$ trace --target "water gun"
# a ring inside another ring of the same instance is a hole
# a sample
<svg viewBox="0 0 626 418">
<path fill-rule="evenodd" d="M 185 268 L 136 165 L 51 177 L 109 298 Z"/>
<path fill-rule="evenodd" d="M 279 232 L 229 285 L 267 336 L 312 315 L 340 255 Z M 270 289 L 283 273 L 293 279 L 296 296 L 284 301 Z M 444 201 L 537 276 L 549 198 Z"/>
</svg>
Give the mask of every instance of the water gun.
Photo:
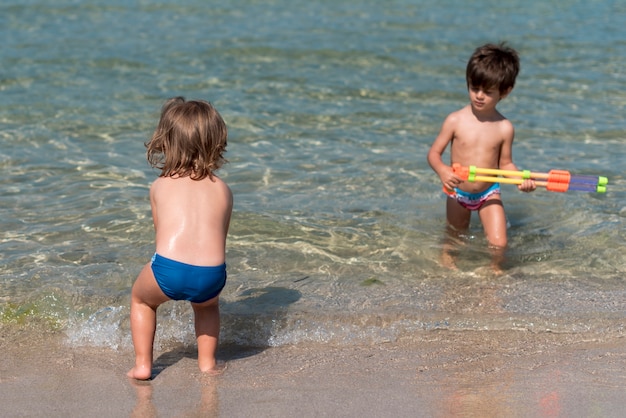
<svg viewBox="0 0 626 418">
<path fill-rule="evenodd" d="M 532 172 L 528 170 L 519 171 L 507 170 L 478 168 L 474 166 L 464 167 L 457 163 L 453 163 L 453 169 L 455 174 L 464 180 L 471 182 L 477 181 L 486 182 L 497 182 L 507 184 L 521 184 L 525 179 L 530 179 L 534 180 L 537 186 L 545 187 L 548 191 L 557 192 L 565 192 L 569 190 L 589 192 L 606 193 L 606 187 L 608 183 L 608 177 L 596 176 L 571 175 L 569 171 L 561 170 L 552 170 L 547 173 Z M 500 176 L 509 176 L 517 178 L 503 177 Z"/>
</svg>

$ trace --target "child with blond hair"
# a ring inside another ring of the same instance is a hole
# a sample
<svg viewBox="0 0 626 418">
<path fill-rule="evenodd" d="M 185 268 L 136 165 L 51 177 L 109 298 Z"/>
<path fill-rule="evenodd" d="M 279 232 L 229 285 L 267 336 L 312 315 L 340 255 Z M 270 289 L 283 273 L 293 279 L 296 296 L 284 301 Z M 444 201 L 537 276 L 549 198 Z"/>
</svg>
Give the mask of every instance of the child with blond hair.
<svg viewBox="0 0 626 418">
<path fill-rule="evenodd" d="M 232 191 L 214 172 L 223 165 L 227 142 L 227 128 L 221 116 L 210 103 L 203 101 L 187 101 L 180 96 L 168 100 L 163 106 L 159 123 L 152 137 L 146 144 L 148 162 L 162 171 L 150 188 L 150 200 L 156 236 L 156 250 L 151 262 L 144 266 L 132 287 L 130 320 L 135 356 L 135 365 L 128 373 L 129 377 L 142 380 L 148 379 L 152 376 L 153 353 L 157 307 L 169 300 L 185 300 L 190 302 L 193 309 L 198 353 L 198 366 L 202 372 L 216 372 L 216 353 L 220 328 L 219 295 L 226 282 L 225 248 L 233 204 Z"/>
</svg>

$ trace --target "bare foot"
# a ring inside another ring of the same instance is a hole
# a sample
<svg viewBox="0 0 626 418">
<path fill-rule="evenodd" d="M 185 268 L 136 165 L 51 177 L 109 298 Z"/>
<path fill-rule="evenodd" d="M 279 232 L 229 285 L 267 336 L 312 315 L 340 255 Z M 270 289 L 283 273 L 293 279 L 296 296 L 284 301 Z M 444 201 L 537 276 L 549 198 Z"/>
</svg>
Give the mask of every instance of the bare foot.
<svg viewBox="0 0 626 418">
<path fill-rule="evenodd" d="M 127 375 L 130 378 L 140 380 L 148 380 L 151 378 L 152 372 L 151 368 L 141 366 L 136 366 L 128 372 Z"/>
<path fill-rule="evenodd" d="M 492 271 L 494 275 L 499 276 L 503 274 L 504 272 L 504 271 L 499 263 L 492 263 L 491 265 Z"/>
<path fill-rule="evenodd" d="M 446 251 L 442 252 L 440 260 L 442 265 L 447 268 L 454 271 L 458 271 L 458 268 L 455 262 L 455 258 L 450 254 Z"/>
<path fill-rule="evenodd" d="M 217 362 L 214 366 L 210 368 L 204 369 L 201 368 L 201 372 L 207 375 L 208 376 L 218 376 L 223 374 L 227 367 L 225 362 Z"/>
<path fill-rule="evenodd" d="M 473 270 L 476 275 L 484 277 L 497 277 L 501 276 L 506 272 L 497 264 L 492 264 L 489 266 L 481 266 Z"/>
</svg>

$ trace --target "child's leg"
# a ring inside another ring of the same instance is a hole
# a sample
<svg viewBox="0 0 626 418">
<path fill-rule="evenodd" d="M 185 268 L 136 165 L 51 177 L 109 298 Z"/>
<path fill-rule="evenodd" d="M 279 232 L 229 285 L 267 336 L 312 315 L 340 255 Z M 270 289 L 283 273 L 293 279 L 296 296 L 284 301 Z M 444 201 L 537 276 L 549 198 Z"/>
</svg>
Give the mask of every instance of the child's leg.
<svg viewBox="0 0 626 418">
<path fill-rule="evenodd" d="M 470 224 L 471 216 L 471 211 L 461 205 L 453 198 L 448 197 L 446 200 L 446 212 L 448 225 L 455 231 L 464 231 L 468 229 Z"/>
<path fill-rule="evenodd" d="M 216 354 L 218 343 L 220 327 L 219 296 L 205 302 L 201 303 L 192 303 L 192 307 L 194 311 L 195 328 L 197 340 L 198 352 L 198 366 L 202 372 L 210 372 L 216 370 Z"/>
<path fill-rule="evenodd" d="M 135 352 L 135 367 L 129 371 L 127 375 L 132 378 L 143 380 L 151 378 L 153 357 L 153 344 L 156 327 L 156 311 L 158 306 L 169 299 L 161 290 L 156 282 L 152 272 L 151 265 L 147 264 L 142 270 L 138 276 L 132 288 L 130 317 L 132 338 Z"/>
<path fill-rule="evenodd" d="M 453 254 L 459 233 L 466 231 L 469 227 L 471 218 L 471 211 L 463 207 L 454 198 L 447 198 L 446 206 L 447 222 L 447 236 L 444 241 L 442 255 L 442 264 L 448 268 L 456 270 L 455 260 Z"/>
<path fill-rule="evenodd" d="M 488 199 L 479 210 L 479 216 L 484 229 L 485 234 L 491 246 L 504 249 L 506 247 L 507 243 L 506 217 L 500 195 L 495 194 Z"/>
<path fill-rule="evenodd" d="M 507 244 L 507 240 L 506 217 L 500 195 L 496 194 L 489 198 L 483 205 L 479 211 L 479 215 L 488 241 L 491 247 L 492 253 L 492 265 L 496 271 L 500 271 L 500 267 L 504 258 L 504 254 Z"/>
</svg>

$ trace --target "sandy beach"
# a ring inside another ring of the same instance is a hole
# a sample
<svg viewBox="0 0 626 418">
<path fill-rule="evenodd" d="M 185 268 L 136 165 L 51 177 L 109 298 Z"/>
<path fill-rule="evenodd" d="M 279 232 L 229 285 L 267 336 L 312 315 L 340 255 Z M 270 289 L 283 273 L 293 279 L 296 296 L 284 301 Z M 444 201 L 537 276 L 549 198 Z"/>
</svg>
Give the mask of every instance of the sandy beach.
<svg viewBox="0 0 626 418">
<path fill-rule="evenodd" d="M 0 149 L 0 418 L 27 417 L 349 417 L 626 417 L 626 145 L 626 24 L 626 1 L 560 2 L 537 1 L 205 1 L 16 0 L 1 2 Z M 134 363 L 129 321 L 131 287 L 156 250 L 149 189 L 160 173 L 146 161 L 146 148 L 166 99 L 179 96 L 212 102 L 228 125 L 227 163 L 216 173 L 234 192 L 234 208 L 227 241 L 228 282 L 220 299 L 222 338 L 217 357 L 227 368 L 220 377 L 198 372 L 191 305 L 173 302 L 159 309 L 156 357 L 151 381 L 133 382 L 125 375 Z M 448 241 L 445 198 L 440 178 L 426 159 L 447 115 L 470 104 L 465 68 L 473 50 L 486 43 L 505 43 L 519 52 L 522 67 L 512 92 L 496 107 L 515 127 L 513 159 L 518 169 L 541 173 L 567 169 L 571 191 L 554 193 L 543 186 L 529 195 L 504 182 L 501 188 L 508 224 L 505 272 L 493 275 L 491 250 L 478 214 L 474 213 L 469 230 Z M 440 255 L 451 242 L 457 270 L 446 269 Z M 584 192 L 608 177 L 607 191 Z"/>
<path fill-rule="evenodd" d="M 368 417 L 406 416 L 421 417 L 473 416 L 480 417 L 619 417 L 626 406 L 626 351 L 623 338 L 603 342 L 580 334 L 535 334 L 525 331 L 425 332 L 411 340 L 370 346 L 302 345 L 260 349 L 225 346 L 220 347 L 219 358 L 228 367 L 220 377 L 205 376 L 197 372 L 194 348 L 174 347 L 156 354 L 153 380 L 146 382 L 131 381 L 124 375 L 132 364 L 132 352 L 98 348 L 68 348 L 60 334 L 41 335 L 37 341 L 25 337 L 24 331 L 2 329 L 0 371 L 0 410 L 2 417 L 154 417 L 218 416 L 223 417 L 317 417 L 321 416 Z"/>
</svg>

